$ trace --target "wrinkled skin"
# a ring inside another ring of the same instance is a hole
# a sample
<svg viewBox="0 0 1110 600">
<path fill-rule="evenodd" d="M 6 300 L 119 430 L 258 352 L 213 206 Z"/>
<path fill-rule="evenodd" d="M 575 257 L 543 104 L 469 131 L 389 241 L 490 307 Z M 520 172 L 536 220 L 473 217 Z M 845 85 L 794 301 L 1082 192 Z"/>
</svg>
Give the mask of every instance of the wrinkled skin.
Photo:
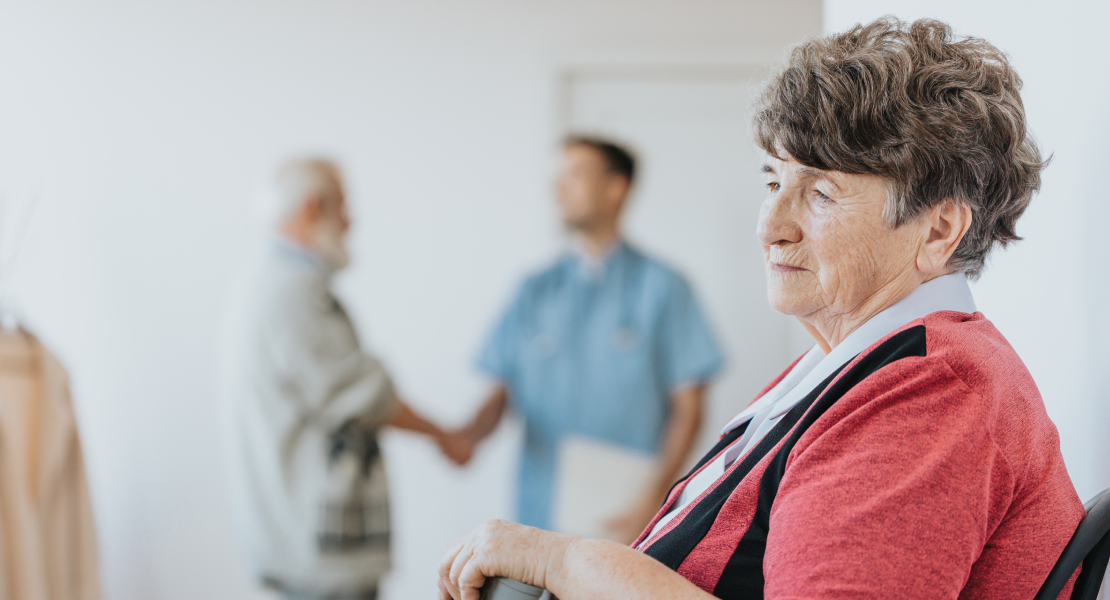
<svg viewBox="0 0 1110 600">
<path fill-rule="evenodd" d="M 764 168 L 768 195 L 762 206 L 757 233 L 764 253 L 770 305 L 777 311 L 798 318 L 825 349 L 835 346 L 863 322 L 908 294 L 921 283 L 947 273 L 946 263 L 970 223 L 970 210 L 961 204 L 946 203 L 897 228 L 891 226 L 884 214 L 888 193 L 884 181 L 879 176 L 825 171 L 808 168 L 788 157 L 784 160 L 770 155 Z"/>
</svg>

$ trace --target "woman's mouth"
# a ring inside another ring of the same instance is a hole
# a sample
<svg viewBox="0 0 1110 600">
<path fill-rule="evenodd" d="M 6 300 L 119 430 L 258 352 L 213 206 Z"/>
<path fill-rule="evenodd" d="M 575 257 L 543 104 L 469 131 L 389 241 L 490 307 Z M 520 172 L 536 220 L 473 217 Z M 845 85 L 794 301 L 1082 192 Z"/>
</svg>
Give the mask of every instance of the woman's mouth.
<svg viewBox="0 0 1110 600">
<path fill-rule="evenodd" d="M 807 270 L 803 268 L 781 263 L 776 263 L 772 262 L 770 265 L 771 272 L 782 273 L 800 272 Z"/>
</svg>

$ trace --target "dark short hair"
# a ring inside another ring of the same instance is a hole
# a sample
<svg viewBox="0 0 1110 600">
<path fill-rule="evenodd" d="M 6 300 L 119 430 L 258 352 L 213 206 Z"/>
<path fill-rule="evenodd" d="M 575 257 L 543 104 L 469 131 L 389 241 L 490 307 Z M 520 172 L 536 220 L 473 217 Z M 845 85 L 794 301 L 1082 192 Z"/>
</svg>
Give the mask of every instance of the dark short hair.
<svg viewBox="0 0 1110 600">
<path fill-rule="evenodd" d="M 947 199 L 965 203 L 972 209 L 972 224 L 948 263 L 952 269 L 977 278 L 992 247 L 1021 239 L 1014 227 L 1040 185 L 1040 172 L 1047 164 L 1028 132 L 1020 91 L 1022 83 L 1005 54 L 983 39 L 955 36 L 947 24 L 927 18 L 908 24 L 888 16 L 850 30 L 801 43 L 792 50 L 787 65 L 775 74 L 762 91 L 754 107 L 753 128 L 757 143 L 767 152 L 779 157 L 784 152 L 803 165 L 818 169 L 882 176 L 890 191 L 885 213 L 892 226 L 900 226 Z"/>
<path fill-rule="evenodd" d="M 600 153 L 607 164 L 609 171 L 625 177 L 630 184 L 634 182 L 636 167 L 636 160 L 630 150 L 610 140 L 594 136 L 578 134 L 571 134 L 564 138 L 562 147 L 567 148 L 577 146 L 583 146 L 591 148 Z"/>
</svg>

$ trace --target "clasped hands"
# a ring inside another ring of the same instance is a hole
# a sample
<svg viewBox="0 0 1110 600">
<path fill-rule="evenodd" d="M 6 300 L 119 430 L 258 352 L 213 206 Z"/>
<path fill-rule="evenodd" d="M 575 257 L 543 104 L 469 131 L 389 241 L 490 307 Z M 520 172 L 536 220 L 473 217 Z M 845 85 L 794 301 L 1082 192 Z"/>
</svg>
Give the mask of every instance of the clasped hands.
<svg viewBox="0 0 1110 600">
<path fill-rule="evenodd" d="M 444 456 L 457 466 L 465 466 L 471 459 L 480 440 L 467 428 L 452 430 L 446 430 L 440 429 L 432 434 L 433 439 Z"/>
</svg>

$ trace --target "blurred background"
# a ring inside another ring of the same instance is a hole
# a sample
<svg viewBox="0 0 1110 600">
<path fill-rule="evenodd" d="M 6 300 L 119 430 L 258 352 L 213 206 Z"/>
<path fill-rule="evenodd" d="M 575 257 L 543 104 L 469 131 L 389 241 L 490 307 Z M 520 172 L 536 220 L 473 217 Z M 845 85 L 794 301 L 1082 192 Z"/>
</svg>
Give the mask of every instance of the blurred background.
<svg viewBox="0 0 1110 600">
<path fill-rule="evenodd" d="M 1110 161 L 1110 43 L 1101 31 L 1110 7 L 1096 1 L 708 0 L 393 0 L 101 2 L 8 1 L 0 5 L 0 192 L 7 233 L 0 238 L 11 269 L 0 295 L 68 366 L 86 459 L 106 599 L 127 600 L 262 598 L 235 545 L 222 440 L 217 358 L 226 297 L 257 240 L 250 200 L 257 180 L 289 155 L 320 153 L 336 158 L 346 175 L 352 214 L 352 265 L 336 283 L 366 345 L 384 361 L 413 407 L 446 425 L 462 423 L 478 406 L 488 386 L 474 365 L 480 346 L 523 275 L 550 261 L 565 244 L 550 192 L 560 137 L 573 129 L 615 135 L 639 151 L 642 171 L 626 226 L 630 240 L 679 268 L 692 282 L 727 354 L 728 368 L 711 389 L 709 409 L 696 456 L 713 444 L 718 428 L 812 342 L 797 325 L 768 309 L 754 228 L 763 191 L 745 114 L 754 89 L 795 41 L 885 15 L 938 18 L 1007 50 L 1025 81 L 1024 101 L 1034 136 L 1053 158 L 1040 194 L 1018 226 L 1026 241 L 997 254 L 974 290 L 979 308 L 996 323 L 1031 369 L 1059 431 L 1069 471 L 1083 500 L 1110 484 L 1110 366 L 1106 226 L 1110 218 L 1103 172 Z M 393 505 L 395 567 L 382 592 L 387 599 L 432 597 L 434 569 L 444 545 L 485 519 L 510 516 L 520 426 L 500 428 L 466 469 L 453 468 L 427 440 L 395 433 L 383 437 Z"/>
</svg>

